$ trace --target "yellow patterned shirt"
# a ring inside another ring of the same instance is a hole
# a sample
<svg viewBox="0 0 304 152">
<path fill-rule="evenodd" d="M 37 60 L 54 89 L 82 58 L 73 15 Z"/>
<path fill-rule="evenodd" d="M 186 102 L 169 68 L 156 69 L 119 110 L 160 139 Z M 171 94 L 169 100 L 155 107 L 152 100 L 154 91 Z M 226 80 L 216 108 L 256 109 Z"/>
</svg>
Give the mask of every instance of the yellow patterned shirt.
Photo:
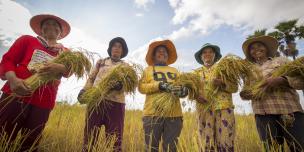
<svg viewBox="0 0 304 152">
<path fill-rule="evenodd" d="M 238 88 L 238 85 L 235 83 L 227 83 L 225 88 L 218 91 L 218 93 L 213 96 L 212 101 L 209 101 L 203 106 L 207 108 L 205 109 L 217 110 L 230 108 L 234 108 L 233 102 L 232 99 L 232 93 L 233 93 L 237 92 Z M 215 78 L 211 76 L 212 71 L 214 66 L 213 66 L 210 68 L 209 69 L 204 66 L 200 68 L 195 70 L 196 73 L 200 75 L 202 82 L 203 87 L 204 85 L 202 92 L 202 96 L 204 96 L 205 98 L 206 95 L 204 90 L 207 89 L 204 87 L 208 85 L 207 84 L 212 82 Z"/>
</svg>

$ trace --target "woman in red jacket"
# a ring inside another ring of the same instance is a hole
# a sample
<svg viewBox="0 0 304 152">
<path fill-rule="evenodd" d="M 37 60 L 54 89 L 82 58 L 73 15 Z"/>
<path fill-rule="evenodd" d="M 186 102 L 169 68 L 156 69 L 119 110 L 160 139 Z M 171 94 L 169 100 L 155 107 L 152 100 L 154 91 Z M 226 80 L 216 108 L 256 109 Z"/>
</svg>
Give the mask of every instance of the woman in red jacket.
<svg viewBox="0 0 304 152">
<path fill-rule="evenodd" d="M 21 151 L 26 151 L 30 149 L 36 151 L 38 143 L 50 113 L 55 104 L 56 94 L 60 83 L 60 79 L 53 81 L 42 86 L 36 90 L 31 90 L 25 85 L 24 80 L 37 72 L 43 75 L 47 75 L 56 73 L 66 77 L 68 69 L 62 64 L 48 63 L 48 61 L 57 56 L 62 51 L 64 51 L 64 46 L 56 41 L 67 36 L 70 31 L 70 27 L 68 23 L 62 19 L 56 16 L 43 14 L 32 17 L 30 21 L 30 25 L 33 30 L 38 36 L 34 37 L 28 35 L 24 35 L 17 39 L 9 49 L 3 56 L 0 65 L 0 75 L 2 79 L 7 80 L 2 89 L 2 94 L 0 100 L 0 123 L 1 135 L 5 135 L 11 139 L 7 142 L 13 142 L 19 130 L 27 134 L 21 146 Z M 43 67 L 37 71 L 34 67 L 35 63 L 46 63 Z M 10 96 L 14 93 L 14 97 Z"/>
</svg>

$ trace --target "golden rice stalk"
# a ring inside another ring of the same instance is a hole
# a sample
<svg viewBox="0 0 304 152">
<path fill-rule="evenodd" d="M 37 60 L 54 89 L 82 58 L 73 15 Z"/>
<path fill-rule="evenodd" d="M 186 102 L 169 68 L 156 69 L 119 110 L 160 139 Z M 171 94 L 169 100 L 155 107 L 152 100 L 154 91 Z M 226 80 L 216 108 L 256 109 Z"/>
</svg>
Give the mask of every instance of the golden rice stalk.
<svg viewBox="0 0 304 152">
<path fill-rule="evenodd" d="M 192 73 L 182 73 L 178 76 L 177 80 L 172 84 L 179 85 L 189 88 L 188 89 L 188 99 L 194 101 L 192 100 L 196 100 L 199 95 L 200 91 L 202 87 L 202 82 L 201 84 L 200 76 L 198 74 Z"/>
<path fill-rule="evenodd" d="M 179 97 L 176 96 L 170 93 L 164 92 L 157 94 L 153 97 L 154 104 L 153 102 L 154 113 L 159 114 L 161 116 L 165 116 L 172 115 L 173 113 L 173 108 L 176 103 L 176 101 L 179 101 Z"/>
<path fill-rule="evenodd" d="M 223 58 L 216 64 L 212 67 L 211 78 L 217 78 L 222 80 L 225 84 L 234 83 L 240 85 L 245 78 L 248 77 L 252 77 L 253 74 L 250 67 L 253 65 L 248 61 L 241 58 L 235 55 L 229 54 Z M 207 97 L 207 99 L 212 99 L 214 95 L 218 92 L 219 88 L 218 88 L 211 83 L 207 83 L 205 89 Z"/>
<path fill-rule="evenodd" d="M 68 50 L 70 51 L 65 51 L 61 53 L 55 58 L 51 61 L 49 62 L 61 64 L 65 65 L 66 68 L 69 69 L 69 75 L 75 74 L 74 75 L 78 78 L 80 78 L 88 74 L 91 68 L 91 63 L 89 59 L 82 52 L 78 51 L 74 51 Z M 52 75 L 40 75 L 39 73 L 35 73 L 30 77 L 26 79 L 25 78 L 25 83 L 31 90 L 35 90 L 41 86 L 46 84 L 51 81 L 58 79 L 60 76 L 56 74 Z M 39 70 L 38 68 L 37 71 Z"/>
<path fill-rule="evenodd" d="M 285 64 L 274 70 L 270 78 L 272 77 L 291 76 L 289 77 L 299 76 L 303 76 L 304 78 L 304 57 L 300 57 L 295 60 L 286 64 Z M 286 87 L 282 86 L 283 87 L 270 88 L 266 88 L 262 86 L 266 81 L 267 80 L 263 79 L 254 84 L 254 85 L 251 90 L 253 95 L 254 99 L 258 100 L 262 100 L 265 96 L 267 94 L 273 92 L 280 92 L 288 90 Z"/>
<path fill-rule="evenodd" d="M 80 103 L 87 103 L 90 110 L 92 107 L 93 109 L 99 106 L 99 104 L 103 104 L 103 105 L 107 104 L 104 99 L 111 90 L 117 83 L 119 81 L 122 83 L 123 87 L 123 91 L 128 94 L 134 94 L 136 90 L 136 88 L 138 84 L 138 75 L 135 69 L 136 67 L 137 69 L 136 65 L 130 65 L 120 64 L 110 69 L 110 71 L 106 73 L 105 74 L 97 85 L 87 90 L 86 91 L 81 98 Z M 106 109 L 106 106 L 101 106 Z"/>
<path fill-rule="evenodd" d="M 281 66 L 273 72 L 272 77 L 287 76 L 292 76 L 290 77 L 299 76 L 304 76 L 304 56 L 300 57 L 293 61 Z"/>
<path fill-rule="evenodd" d="M 199 75 L 192 73 L 181 73 L 177 78 L 175 82 L 173 82 L 173 85 L 188 87 L 188 99 L 193 101 L 194 100 L 199 96 L 199 92 L 202 84 L 201 84 Z M 155 101 L 153 105 L 154 107 L 155 113 L 160 114 L 161 116 L 165 115 L 169 115 L 172 114 L 174 105 L 175 105 L 179 98 L 171 93 L 164 92 L 162 93 L 157 94 L 153 97 L 153 101 Z"/>
</svg>

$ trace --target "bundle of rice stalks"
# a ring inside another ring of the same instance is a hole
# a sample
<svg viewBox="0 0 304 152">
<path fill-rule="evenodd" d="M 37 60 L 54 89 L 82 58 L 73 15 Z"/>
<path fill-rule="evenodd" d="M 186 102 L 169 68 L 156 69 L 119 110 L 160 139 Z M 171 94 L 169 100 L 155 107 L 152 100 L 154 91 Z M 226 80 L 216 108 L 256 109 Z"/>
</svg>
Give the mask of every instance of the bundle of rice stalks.
<svg viewBox="0 0 304 152">
<path fill-rule="evenodd" d="M 240 85 L 245 78 L 248 77 L 252 77 L 253 74 L 250 67 L 252 66 L 250 62 L 239 57 L 235 55 L 229 54 L 231 55 L 228 55 L 223 58 L 216 64 L 212 68 L 211 78 L 217 78 L 223 81 L 223 83 L 228 84 L 234 83 Z M 210 99 L 218 92 L 219 88 L 213 85 L 213 83 L 207 83 L 205 89 L 208 101 Z"/>
<path fill-rule="evenodd" d="M 103 113 L 106 107 L 107 102 L 104 100 L 106 96 L 118 82 L 121 82 L 123 88 L 122 88 L 125 93 L 134 95 L 135 91 L 136 91 L 136 87 L 138 84 L 138 75 L 136 71 L 139 68 L 135 66 L 137 65 L 130 65 L 120 64 L 110 69 L 110 71 L 106 73 L 105 74 L 101 79 L 97 85 L 87 90 L 86 91 L 82 96 L 80 101 L 78 102 L 88 104 L 88 108 L 90 109 L 95 108 L 99 106 L 99 104 L 105 105 L 101 112 Z"/>
<path fill-rule="evenodd" d="M 289 76 L 291 77 L 300 76 L 304 77 L 304 57 L 300 57 L 293 61 L 283 65 L 278 68 L 274 70 L 270 78 L 272 78 L 284 76 Z M 280 92 L 284 91 L 289 90 L 288 87 L 284 86 L 277 87 L 273 88 L 265 88 L 264 85 L 266 81 L 265 79 L 262 79 L 256 83 L 255 84 L 251 89 L 254 99 L 258 100 L 262 100 L 268 92 Z"/>
<path fill-rule="evenodd" d="M 304 56 L 302 57 L 300 57 L 293 61 L 281 66 L 273 72 L 272 77 L 284 76 L 288 76 L 292 77 L 297 76 L 304 76 Z"/>
<path fill-rule="evenodd" d="M 89 59 L 82 52 L 78 51 L 64 51 L 51 61 L 50 62 L 54 63 L 63 64 L 69 71 L 69 75 L 70 75 L 74 74 L 77 78 L 81 78 L 86 75 L 88 75 L 91 68 L 91 63 Z M 35 73 L 30 77 L 25 80 L 25 84 L 32 90 L 35 90 L 41 86 L 46 84 L 49 82 L 57 79 L 61 76 L 57 74 L 51 75 L 40 75 L 39 73 Z M 35 70 L 39 72 L 39 69 Z"/>
<path fill-rule="evenodd" d="M 201 84 L 199 75 L 192 73 L 181 73 L 177 78 L 175 82 L 173 82 L 173 85 L 178 86 L 182 86 L 187 87 L 188 91 L 188 99 L 193 101 L 196 100 L 199 95 L 201 87 L 202 84 Z M 153 98 L 154 102 L 155 101 L 153 105 L 156 113 L 163 115 L 170 115 L 173 111 L 172 112 L 175 102 L 178 101 L 179 97 L 176 96 L 171 93 L 164 92 L 162 93 L 156 94 Z"/>
</svg>

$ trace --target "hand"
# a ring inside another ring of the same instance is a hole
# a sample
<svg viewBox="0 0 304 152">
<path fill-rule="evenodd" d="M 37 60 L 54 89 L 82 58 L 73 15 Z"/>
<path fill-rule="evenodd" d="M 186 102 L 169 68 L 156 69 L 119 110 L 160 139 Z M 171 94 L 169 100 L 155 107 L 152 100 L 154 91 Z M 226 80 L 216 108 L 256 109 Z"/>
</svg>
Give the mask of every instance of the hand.
<svg viewBox="0 0 304 152">
<path fill-rule="evenodd" d="M 112 88 L 112 90 L 114 90 L 118 91 L 122 89 L 123 87 L 123 85 L 121 81 L 117 81 Z"/>
<path fill-rule="evenodd" d="M 240 92 L 240 96 L 242 99 L 243 100 L 251 100 L 253 97 L 252 92 L 248 90 L 244 90 Z"/>
<path fill-rule="evenodd" d="M 58 74 L 62 75 L 62 74 L 67 72 L 67 71 L 66 67 L 63 64 L 53 63 L 50 62 L 45 64 L 44 65 L 41 69 L 39 69 L 38 73 L 42 75 L 60 75 Z"/>
<path fill-rule="evenodd" d="M 172 84 L 165 82 L 160 82 L 159 85 L 159 90 L 164 91 L 170 93 L 173 87 Z"/>
<path fill-rule="evenodd" d="M 266 82 L 260 86 L 262 87 L 260 88 L 264 88 L 263 87 L 267 89 L 268 88 L 273 88 L 281 86 L 289 86 L 287 79 L 283 77 L 277 77 L 273 78 L 270 78 L 266 79 Z"/>
<path fill-rule="evenodd" d="M 179 85 L 177 86 L 173 86 L 172 90 L 171 91 L 172 94 L 178 97 L 181 97 L 182 98 L 188 95 L 188 89 L 185 87 Z"/>
<path fill-rule="evenodd" d="M 209 102 L 202 96 L 199 96 L 196 101 L 202 104 L 207 103 Z"/>
<path fill-rule="evenodd" d="M 13 93 L 16 93 L 17 96 L 29 96 L 33 93 L 31 89 L 25 85 L 27 84 L 24 83 L 24 80 L 20 79 L 16 77 L 16 78 L 9 80 L 9 82 L 10 88 Z"/>
<path fill-rule="evenodd" d="M 216 87 L 223 88 L 226 86 L 224 82 L 220 79 L 217 78 L 213 80 L 213 83 Z"/>
<path fill-rule="evenodd" d="M 79 93 L 78 92 L 77 100 L 80 101 L 81 101 L 82 96 L 85 92 L 86 90 L 85 89 L 81 89 Z"/>
</svg>

